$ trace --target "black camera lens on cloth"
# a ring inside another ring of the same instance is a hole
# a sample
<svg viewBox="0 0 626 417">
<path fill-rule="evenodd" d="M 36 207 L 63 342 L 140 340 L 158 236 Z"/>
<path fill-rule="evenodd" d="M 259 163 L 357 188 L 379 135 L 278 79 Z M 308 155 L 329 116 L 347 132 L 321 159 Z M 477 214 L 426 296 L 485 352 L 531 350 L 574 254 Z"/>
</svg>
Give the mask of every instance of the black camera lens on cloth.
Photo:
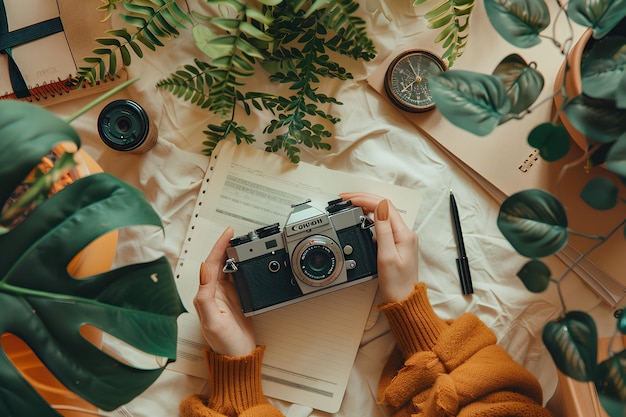
<svg viewBox="0 0 626 417">
<path fill-rule="evenodd" d="M 151 121 L 146 112 L 140 105 L 131 100 L 125 99 L 113 101 L 106 105 L 99 115 L 97 125 L 100 137 L 105 144 L 114 150 L 126 152 L 141 153 L 145 152 L 152 148 L 156 144 L 158 137 L 157 129 Z"/>
</svg>

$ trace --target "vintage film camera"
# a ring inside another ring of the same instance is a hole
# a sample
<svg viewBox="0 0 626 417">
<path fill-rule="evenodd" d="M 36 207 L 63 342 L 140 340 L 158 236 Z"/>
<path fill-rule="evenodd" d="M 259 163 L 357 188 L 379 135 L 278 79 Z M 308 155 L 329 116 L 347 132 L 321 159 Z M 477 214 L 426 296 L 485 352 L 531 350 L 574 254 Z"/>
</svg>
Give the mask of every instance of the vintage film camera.
<svg viewBox="0 0 626 417">
<path fill-rule="evenodd" d="M 376 248 L 371 229 L 373 222 L 366 217 L 360 207 L 353 206 L 351 202 L 339 199 L 328 202 L 326 213 L 308 204 L 310 200 L 294 206 L 281 233 L 278 222 L 255 230 L 245 235 L 233 238 L 227 252 L 228 259 L 223 270 L 234 274 L 234 280 L 245 316 L 250 316 L 272 310 L 375 278 L 377 274 L 376 261 Z"/>
</svg>

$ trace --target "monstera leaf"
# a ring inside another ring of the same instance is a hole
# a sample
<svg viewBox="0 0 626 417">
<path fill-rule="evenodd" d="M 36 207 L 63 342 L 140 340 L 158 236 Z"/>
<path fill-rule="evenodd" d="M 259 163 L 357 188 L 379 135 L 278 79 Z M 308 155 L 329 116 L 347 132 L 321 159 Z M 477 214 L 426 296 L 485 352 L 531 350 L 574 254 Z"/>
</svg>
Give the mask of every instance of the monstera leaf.
<svg viewBox="0 0 626 417">
<path fill-rule="evenodd" d="M 140 192 L 105 172 L 78 179 L 44 201 L 28 215 L 22 223 L 0 235 L 0 303 L 2 310 L 0 317 L 0 334 L 11 334 L 25 342 L 43 363 L 66 388 L 100 408 L 110 410 L 129 401 L 148 387 L 163 372 L 163 367 L 156 365 L 150 369 L 140 369 L 119 358 L 108 355 L 81 335 L 81 328 L 92 326 L 136 349 L 169 361 L 175 360 L 177 328 L 176 319 L 184 310 L 176 289 L 169 263 L 164 257 L 145 263 L 130 265 L 78 280 L 68 273 L 68 265 L 75 255 L 96 238 L 116 229 L 139 224 L 162 226 L 159 218 Z M 0 103 L 0 206 L 4 205 L 13 190 L 21 184 L 25 177 L 54 146 L 64 141 L 81 144 L 76 132 L 64 122 L 41 108 L 15 101 L 5 101 Z M 0 416 L 59 416 L 25 379 L 2 348 L 0 355 Z"/>
<path fill-rule="evenodd" d="M 597 347 L 597 330 L 593 318 L 583 311 L 570 311 L 561 320 L 548 322 L 544 327 L 542 338 L 556 365 L 564 374 L 579 381 L 594 381 L 596 373 Z"/>
</svg>

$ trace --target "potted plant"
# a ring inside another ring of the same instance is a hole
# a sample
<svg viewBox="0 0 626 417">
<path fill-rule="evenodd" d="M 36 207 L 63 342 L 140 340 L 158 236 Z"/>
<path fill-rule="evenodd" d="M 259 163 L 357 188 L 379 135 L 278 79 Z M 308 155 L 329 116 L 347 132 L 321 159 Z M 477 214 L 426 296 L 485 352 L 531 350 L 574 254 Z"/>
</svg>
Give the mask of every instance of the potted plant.
<svg viewBox="0 0 626 417">
<path fill-rule="evenodd" d="M 75 152 L 80 146 L 79 136 L 67 123 L 40 107 L 14 100 L 0 101 L 0 233 L 0 303 L 4 312 L 0 316 L 0 387 L 4 393 L 0 402 L 0 415 L 76 416 L 89 407 L 111 410 L 129 401 L 147 388 L 176 357 L 177 316 L 184 311 L 176 289 L 170 265 L 166 257 L 109 270 L 117 240 L 113 232 L 120 228 L 143 224 L 162 227 L 160 219 L 140 191 L 104 172 L 87 173 L 82 162 L 77 165 L 76 159 L 87 159 L 87 170 L 97 170 L 86 155 Z M 138 351 L 154 359 L 149 367 L 132 361 L 126 356 L 114 354 L 110 347 Z"/>
<path fill-rule="evenodd" d="M 123 8 L 120 16 L 128 27 L 111 29 L 106 36 L 95 40 L 101 45 L 79 70 L 79 83 L 84 81 L 94 83 L 117 70 L 120 64 L 130 65 L 135 57 L 142 58 L 144 49 L 156 50 L 184 30 L 191 28 L 194 42 L 198 49 L 198 57 L 190 57 L 190 62 L 155 86 L 220 116 L 222 124 L 208 124 L 206 132 L 206 153 L 210 154 L 219 141 L 227 137 L 234 137 L 237 143 L 251 143 L 257 140 L 240 121 L 253 111 L 266 112 L 272 117 L 262 133 L 274 136 L 265 143 L 267 152 L 283 151 L 295 164 L 299 161 L 300 146 L 326 150 L 331 149 L 326 139 L 331 136 L 329 126 L 340 121 L 326 110 L 330 104 L 341 104 L 337 99 L 322 92 L 320 86 L 325 78 L 349 79 L 353 76 L 335 59 L 342 55 L 357 60 L 371 60 L 375 55 L 375 49 L 365 30 L 365 22 L 355 14 L 360 5 L 354 0 L 322 1 L 300 0 L 295 1 L 277 0 L 208 0 L 204 6 L 186 1 L 182 9 L 175 0 L 165 0 L 148 2 L 139 0 L 106 0 L 99 8 L 108 18 L 120 2 Z M 288 89 L 277 87 L 276 91 L 258 91 L 248 84 L 261 65 L 270 80 Z"/>
<path fill-rule="evenodd" d="M 554 20 L 564 19 L 567 25 L 580 25 L 588 28 L 588 41 L 571 50 L 581 48 L 580 61 L 576 64 L 569 46 L 572 39 L 556 39 L 549 36 L 550 14 L 544 0 L 483 0 L 490 23 L 504 39 L 519 48 L 529 48 L 548 38 L 555 44 L 554 53 L 563 54 L 562 75 L 554 88 L 555 118 L 536 126 L 525 140 L 547 161 L 557 161 L 569 153 L 570 134 L 583 137 L 584 158 L 576 169 L 602 170 L 602 175 L 586 184 L 580 196 L 580 202 L 599 210 L 609 209 L 625 202 L 618 194 L 618 183 L 626 178 L 626 45 L 624 33 L 626 6 L 622 1 L 600 1 L 572 0 L 565 5 L 558 3 L 558 11 Z M 429 79 L 436 107 L 443 116 L 458 127 L 480 136 L 488 135 L 502 123 L 521 118 L 532 111 L 536 101 L 543 87 L 543 76 L 533 63 L 528 63 L 518 54 L 507 55 L 490 74 L 453 69 Z M 498 227 L 517 252 L 531 259 L 523 266 L 518 275 L 530 291 L 544 291 L 551 282 L 556 283 L 560 295 L 560 282 L 588 252 L 571 264 L 559 279 L 552 278 L 550 269 L 540 260 L 557 252 L 567 244 L 569 234 L 567 212 L 557 197 L 544 190 L 525 190 L 510 196 L 502 203 L 498 218 Z M 582 311 L 567 311 L 561 295 L 563 318 L 545 325 L 543 339 L 557 366 L 564 374 L 577 380 L 594 382 L 602 403 L 611 416 L 623 415 L 626 404 L 625 366 L 626 350 L 617 352 L 601 364 L 597 364 L 597 332 L 593 319 Z M 607 236 L 587 236 L 598 241 L 590 251 L 600 246 L 614 233 L 626 234 L 626 210 L 622 219 Z M 582 89 L 575 93 L 570 87 L 572 73 L 582 74 Z M 625 334 L 624 320 L 619 319 L 616 327 Z"/>
</svg>

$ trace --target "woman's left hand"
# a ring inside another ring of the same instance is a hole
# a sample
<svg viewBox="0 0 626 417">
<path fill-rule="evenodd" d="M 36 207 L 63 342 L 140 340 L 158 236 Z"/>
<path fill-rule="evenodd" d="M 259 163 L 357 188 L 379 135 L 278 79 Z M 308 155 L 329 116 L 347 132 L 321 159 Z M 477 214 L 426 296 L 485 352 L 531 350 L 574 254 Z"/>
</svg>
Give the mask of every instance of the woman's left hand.
<svg viewBox="0 0 626 417">
<path fill-rule="evenodd" d="M 222 270 L 226 260 L 226 249 L 235 232 L 229 227 L 222 234 L 201 266 L 199 277 L 200 283 L 198 291 L 194 299 L 194 306 L 200 319 L 203 334 L 207 342 L 216 353 L 228 356 L 244 356 L 250 354 L 256 347 L 256 342 L 251 320 L 243 315 L 240 303 L 234 285 L 227 275 Z"/>
</svg>

